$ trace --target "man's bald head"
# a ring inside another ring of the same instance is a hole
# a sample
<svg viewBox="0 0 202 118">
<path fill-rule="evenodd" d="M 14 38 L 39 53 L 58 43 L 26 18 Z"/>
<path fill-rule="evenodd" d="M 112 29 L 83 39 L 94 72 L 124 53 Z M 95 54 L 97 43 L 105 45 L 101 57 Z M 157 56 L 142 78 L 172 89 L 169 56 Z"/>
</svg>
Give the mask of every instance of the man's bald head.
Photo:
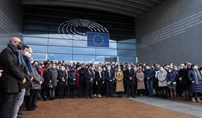
<svg viewBox="0 0 202 118">
<path fill-rule="evenodd" d="M 21 43 L 21 40 L 20 39 L 16 37 L 12 37 L 10 40 L 10 43 L 15 46 L 16 46 Z"/>
</svg>

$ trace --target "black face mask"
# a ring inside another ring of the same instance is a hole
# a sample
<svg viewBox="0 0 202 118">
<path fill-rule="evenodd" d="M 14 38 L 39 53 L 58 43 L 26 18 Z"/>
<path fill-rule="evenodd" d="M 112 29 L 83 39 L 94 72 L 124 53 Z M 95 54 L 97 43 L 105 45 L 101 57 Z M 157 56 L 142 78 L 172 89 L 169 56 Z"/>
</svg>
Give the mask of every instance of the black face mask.
<svg viewBox="0 0 202 118">
<path fill-rule="evenodd" d="M 17 45 L 17 49 L 20 50 L 24 49 L 23 48 L 23 45 L 21 43 Z"/>
</svg>

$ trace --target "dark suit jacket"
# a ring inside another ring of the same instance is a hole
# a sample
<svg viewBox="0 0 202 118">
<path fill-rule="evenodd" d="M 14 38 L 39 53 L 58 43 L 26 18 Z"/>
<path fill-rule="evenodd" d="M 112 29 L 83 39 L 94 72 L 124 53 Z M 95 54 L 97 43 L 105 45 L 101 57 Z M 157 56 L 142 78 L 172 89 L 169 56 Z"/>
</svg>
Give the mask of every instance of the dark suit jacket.
<svg viewBox="0 0 202 118">
<path fill-rule="evenodd" d="M 10 44 L 9 43 L 8 47 L 3 50 L 0 55 L 0 68 L 4 70 L 3 73 L 2 77 L 0 79 L 0 92 L 5 93 L 17 93 L 21 90 L 19 81 L 22 82 L 26 75 L 23 71 L 23 69 L 19 66 L 18 59 L 18 53 L 15 48 L 15 47 Z"/>
<path fill-rule="evenodd" d="M 88 71 L 88 68 L 85 72 L 85 77 L 86 81 L 84 82 L 89 83 L 91 79 L 92 77 L 93 79 L 93 75 L 92 71 Z M 92 80 L 91 82 L 93 82 Z"/>
<path fill-rule="evenodd" d="M 101 74 L 101 78 L 98 71 L 95 71 L 95 81 L 99 83 L 103 82 L 104 74 L 102 70 Z"/>
<path fill-rule="evenodd" d="M 109 73 L 107 69 L 105 72 L 105 78 L 107 82 L 111 82 L 109 81 L 114 79 L 114 74 L 113 70 L 110 70 L 111 76 L 110 78 Z"/>
<path fill-rule="evenodd" d="M 136 83 L 135 78 L 135 74 L 134 69 L 130 69 L 130 72 L 129 69 L 126 69 L 125 74 L 126 77 L 125 77 L 128 85 L 133 84 L 131 85 L 135 85 L 135 81 Z M 132 79 L 133 80 L 130 80 L 130 76 Z"/>
</svg>

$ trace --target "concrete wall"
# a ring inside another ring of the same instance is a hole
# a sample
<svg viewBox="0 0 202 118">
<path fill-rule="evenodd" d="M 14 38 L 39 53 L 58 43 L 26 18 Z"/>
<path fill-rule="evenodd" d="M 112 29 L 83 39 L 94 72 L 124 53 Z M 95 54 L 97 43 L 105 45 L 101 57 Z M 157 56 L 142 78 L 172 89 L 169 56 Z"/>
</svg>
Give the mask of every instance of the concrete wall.
<svg viewBox="0 0 202 118">
<path fill-rule="evenodd" d="M 22 22 L 22 8 L 21 1 L 19 0 L 0 0 L 0 51 L 5 47 L 6 47 L 9 40 L 11 36 L 16 36 L 20 37 L 21 36 Z"/>
<path fill-rule="evenodd" d="M 157 63 L 161 64 L 165 63 L 174 62 L 175 64 L 179 64 L 188 61 L 201 65 L 202 65 L 202 52 L 201 54 L 202 48 L 202 0 L 165 0 L 158 6 L 157 6 L 145 14 L 140 17 L 136 19 L 136 26 L 137 48 L 137 54 L 139 62 L 152 63 Z"/>
</svg>

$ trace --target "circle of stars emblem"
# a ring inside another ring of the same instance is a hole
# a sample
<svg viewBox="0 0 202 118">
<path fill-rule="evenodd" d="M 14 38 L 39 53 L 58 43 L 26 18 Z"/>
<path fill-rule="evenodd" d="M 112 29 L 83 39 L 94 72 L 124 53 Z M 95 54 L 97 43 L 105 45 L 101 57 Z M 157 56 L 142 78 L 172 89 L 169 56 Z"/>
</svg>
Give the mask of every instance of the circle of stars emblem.
<svg viewBox="0 0 202 118">
<path fill-rule="evenodd" d="M 101 35 L 98 34 L 94 35 L 92 40 L 94 44 L 94 45 L 98 46 L 102 46 L 104 43 L 104 37 Z"/>
</svg>

